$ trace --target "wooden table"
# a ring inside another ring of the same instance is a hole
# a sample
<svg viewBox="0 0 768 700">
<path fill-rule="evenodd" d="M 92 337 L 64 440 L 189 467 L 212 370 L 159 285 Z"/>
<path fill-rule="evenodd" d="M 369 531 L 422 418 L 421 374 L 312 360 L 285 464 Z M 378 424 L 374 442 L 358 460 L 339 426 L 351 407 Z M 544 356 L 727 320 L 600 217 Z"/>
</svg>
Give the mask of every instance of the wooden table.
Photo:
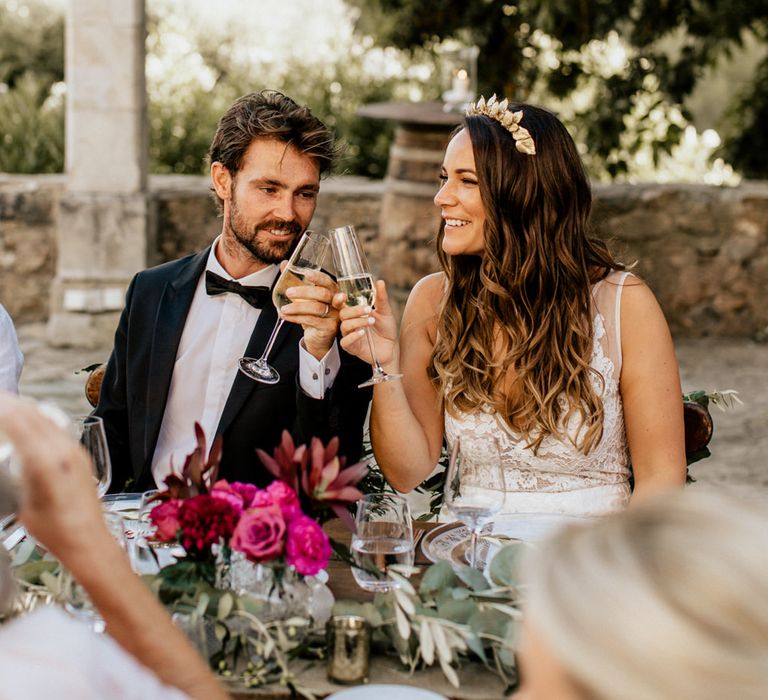
<svg viewBox="0 0 768 700">
<path fill-rule="evenodd" d="M 410 674 L 395 655 L 372 654 L 370 663 L 369 684 L 397 684 L 414 686 L 431 690 L 453 700 L 499 700 L 503 697 L 504 685 L 498 677 L 479 662 L 466 662 L 459 671 L 460 689 L 453 688 L 444 677 L 438 665 Z M 328 563 L 329 585 L 337 600 L 350 600 L 361 602 L 372 600 L 373 594 L 363 590 L 356 584 L 350 568 L 346 563 L 334 558 Z M 291 665 L 294 673 L 300 677 L 302 685 L 313 690 L 319 698 L 349 687 L 330 682 L 326 676 L 325 664 L 319 662 L 306 664 L 303 668 L 300 660 Z M 236 689 L 231 690 L 232 697 L 241 700 L 284 700 L 290 697 L 289 689 L 272 686 L 265 686 L 248 690 Z M 338 520 L 332 520 L 323 527 L 334 540 L 350 544 L 350 535 Z M 431 563 L 423 554 L 421 547 L 417 546 L 414 565 L 424 569 Z M 432 530 L 436 524 L 416 521 L 414 525 L 414 533 Z M 420 573 L 414 578 L 417 584 Z"/>
</svg>

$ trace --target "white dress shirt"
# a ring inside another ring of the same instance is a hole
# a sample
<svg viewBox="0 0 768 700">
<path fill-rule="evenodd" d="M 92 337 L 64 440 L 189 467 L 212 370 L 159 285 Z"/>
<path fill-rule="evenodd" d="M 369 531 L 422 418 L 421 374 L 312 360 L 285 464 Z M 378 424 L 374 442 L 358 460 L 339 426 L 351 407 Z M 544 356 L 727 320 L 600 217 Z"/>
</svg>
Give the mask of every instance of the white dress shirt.
<svg viewBox="0 0 768 700">
<path fill-rule="evenodd" d="M 122 649 L 107 634 L 97 635 L 86 624 L 74 620 L 53 605 L 8 622 L 0 628 L 0 699 L 5 700 L 28 700 L 32 698 L 57 698 L 63 700 L 183 700 L 189 696 L 175 688 L 164 685 L 155 675 Z"/>
<path fill-rule="evenodd" d="M 18 394 L 18 386 L 23 364 L 23 356 L 20 350 L 16 333 L 12 319 L 3 306 L 0 304 L 0 389 Z"/>
<path fill-rule="evenodd" d="M 152 471 L 156 484 L 161 487 L 172 467 L 179 471 L 186 457 L 195 447 L 194 422 L 201 423 L 210 447 L 239 368 L 239 359 L 243 356 L 261 311 L 233 292 L 209 296 L 206 291 L 204 273 L 199 279 L 178 348 L 164 414 L 152 462 Z M 300 387 L 311 397 L 321 399 L 332 385 L 341 364 L 336 342 L 320 362 L 300 344 Z M 272 265 L 235 281 L 249 286 L 262 285 L 271 287 L 279 272 L 278 265 Z M 210 251 L 206 268 L 228 280 L 233 280 L 216 258 L 217 238 Z"/>
</svg>

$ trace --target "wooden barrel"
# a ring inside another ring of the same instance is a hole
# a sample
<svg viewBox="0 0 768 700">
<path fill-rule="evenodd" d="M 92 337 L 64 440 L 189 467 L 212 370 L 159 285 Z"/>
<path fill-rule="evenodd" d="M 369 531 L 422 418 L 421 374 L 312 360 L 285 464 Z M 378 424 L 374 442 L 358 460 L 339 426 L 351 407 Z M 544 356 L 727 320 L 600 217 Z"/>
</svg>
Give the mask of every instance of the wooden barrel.
<svg viewBox="0 0 768 700">
<path fill-rule="evenodd" d="M 439 173 L 452 128 L 407 124 L 398 125 L 391 148 L 380 217 L 380 276 L 387 281 L 394 306 L 399 314 L 412 287 L 420 278 L 439 269 L 434 242 L 439 226 L 440 215 L 432 200 L 439 189 Z"/>
</svg>

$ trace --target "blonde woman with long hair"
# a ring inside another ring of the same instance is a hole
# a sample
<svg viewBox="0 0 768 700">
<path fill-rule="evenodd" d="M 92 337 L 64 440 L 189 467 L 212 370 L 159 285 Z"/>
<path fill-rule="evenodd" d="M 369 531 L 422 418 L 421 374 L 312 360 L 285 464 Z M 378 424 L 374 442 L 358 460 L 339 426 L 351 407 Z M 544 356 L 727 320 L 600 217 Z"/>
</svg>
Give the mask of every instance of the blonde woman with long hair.
<svg viewBox="0 0 768 700">
<path fill-rule="evenodd" d="M 524 566 L 527 592 L 522 645 L 518 655 L 522 680 L 519 700 L 691 700 L 762 700 L 768 696 L 768 550 L 764 539 L 768 528 L 768 515 L 754 504 L 695 488 L 665 495 L 589 526 L 563 529 L 549 541 L 540 543 Z"/>
<path fill-rule="evenodd" d="M 447 147 L 434 202 L 443 216 L 436 243 L 442 270 L 417 282 L 405 307 L 400 335 L 382 281 L 377 282 L 376 309 L 346 306 L 340 311 L 343 349 L 371 362 L 363 327 L 372 327 L 376 354 L 386 371 L 404 377 L 375 386 L 370 424 L 372 444 L 379 465 L 393 488 L 408 492 L 422 482 L 436 466 L 445 439 L 450 447 L 459 438 L 463 452 L 481 451 L 490 434 L 498 441 L 505 482 L 505 511 L 595 515 L 623 508 L 630 499 L 630 458 L 635 498 L 685 482 L 683 413 L 678 370 L 669 330 L 659 305 L 646 285 L 616 262 L 605 245 L 588 234 L 592 192 L 574 142 L 557 117 L 539 107 L 482 101 L 471 108 Z M 345 298 L 338 294 L 333 304 L 342 306 Z"/>
</svg>

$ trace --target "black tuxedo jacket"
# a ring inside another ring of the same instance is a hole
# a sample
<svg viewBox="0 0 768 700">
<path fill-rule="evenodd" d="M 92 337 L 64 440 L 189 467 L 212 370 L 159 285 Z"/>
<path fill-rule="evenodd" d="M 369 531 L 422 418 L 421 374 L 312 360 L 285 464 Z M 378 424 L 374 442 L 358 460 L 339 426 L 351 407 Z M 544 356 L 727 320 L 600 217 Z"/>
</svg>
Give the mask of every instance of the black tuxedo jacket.
<svg viewBox="0 0 768 700">
<path fill-rule="evenodd" d="M 156 486 L 151 473 L 151 464 L 164 412 L 179 343 L 199 277 L 204 271 L 210 247 L 200 253 L 139 272 L 130 283 L 95 413 L 104 419 L 113 470 L 111 491 L 142 491 Z M 325 442 L 336 434 L 340 439 L 340 451 L 351 463 L 359 459 L 362 442 L 362 429 L 370 397 L 370 389 L 358 389 L 357 385 L 371 374 L 370 367 L 340 349 L 341 367 L 333 386 L 321 401 L 311 398 L 300 389 L 298 381 L 299 354 L 298 344 L 304 330 L 298 324 L 284 323 L 271 353 L 270 362 L 279 372 L 281 379 L 275 386 L 259 383 L 238 372 L 225 405 L 217 431 L 224 438 L 220 477 L 266 486 L 273 478 L 261 464 L 254 450 L 259 447 L 271 454 L 280 441 L 282 430 L 289 429 L 297 444 L 306 443 L 315 435 Z M 271 302 L 262 309 L 245 352 L 246 356 L 256 357 L 260 355 L 277 320 L 277 312 Z"/>
</svg>

